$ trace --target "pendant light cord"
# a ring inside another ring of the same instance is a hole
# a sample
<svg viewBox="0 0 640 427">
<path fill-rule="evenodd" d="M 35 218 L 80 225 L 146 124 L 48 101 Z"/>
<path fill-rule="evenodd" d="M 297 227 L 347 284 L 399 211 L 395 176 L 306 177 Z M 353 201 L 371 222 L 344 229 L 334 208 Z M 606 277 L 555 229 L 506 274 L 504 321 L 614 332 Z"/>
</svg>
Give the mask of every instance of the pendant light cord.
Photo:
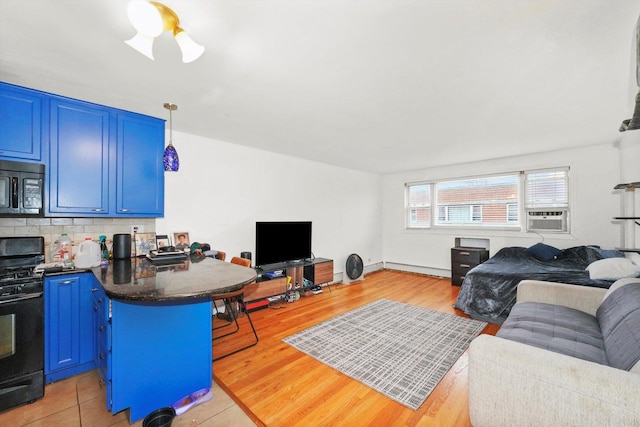
<svg viewBox="0 0 640 427">
<path fill-rule="evenodd" d="M 170 114 L 170 138 L 169 145 L 172 145 L 172 114 L 173 110 L 177 110 L 178 106 L 176 104 L 168 103 L 164 103 L 164 108 L 169 110 Z"/>
<path fill-rule="evenodd" d="M 172 107 L 171 105 L 169 109 L 170 115 L 170 138 L 169 145 L 172 145 Z"/>
</svg>

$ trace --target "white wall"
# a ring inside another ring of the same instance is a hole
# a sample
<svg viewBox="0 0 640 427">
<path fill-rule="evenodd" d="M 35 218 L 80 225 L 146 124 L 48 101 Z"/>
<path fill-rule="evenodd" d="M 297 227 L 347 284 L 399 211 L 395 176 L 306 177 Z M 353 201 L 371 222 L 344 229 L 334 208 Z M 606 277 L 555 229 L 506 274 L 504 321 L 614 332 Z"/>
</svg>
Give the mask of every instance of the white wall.
<svg viewBox="0 0 640 427">
<path fill-rule="evenodd" d="M 334 273 L 342 273 L 346 257 L 351 253 L 358 253 L 367 265 L 382 262 L 382 242 L 381 179 L 379 175 L 365 173 L 263 151 L 174 131 L 173 140 L 180 158 L 180 169 L 177 173 L 165 172 L 165 217 L 156 221 L 156 230 L 158 234 L 188 231 L 192 241 L 209 243 L 213 248 L 225 251 L 228 257 L 239 256 L 241 251 L 255 252 L 255 221 L 309 220 L 313 222 L 312 249 L 316 257 L 334 259 Z"/>
<path fill-rule="evenodd" d="M 613 192 L 613 187 L 620 182 L 619 152 L 614 143 L 595 146 L 532 155 L 441 167 L 383 176 L 383 256 L 386 266 L 450 277 L 450 249 L 454 244 L 455 237 L 477 237 L 490 239 L 490 256 L 505 246 L 529 246 L 544 239 L 537 234 L 511 231 L 486 231 L 455 229 L 407 230 L 404 226 L 404 183 L 410 182 L 451 178 L 561 166 L 570 166 L 571 234 L 544 234 L 545 243 L 561 248 L 592 244 L 607 248 L 620 247 L 622 242 L 622 226 L 612 222 L 612 217 L 621 215 L 621 194 Z"/>
</svg>

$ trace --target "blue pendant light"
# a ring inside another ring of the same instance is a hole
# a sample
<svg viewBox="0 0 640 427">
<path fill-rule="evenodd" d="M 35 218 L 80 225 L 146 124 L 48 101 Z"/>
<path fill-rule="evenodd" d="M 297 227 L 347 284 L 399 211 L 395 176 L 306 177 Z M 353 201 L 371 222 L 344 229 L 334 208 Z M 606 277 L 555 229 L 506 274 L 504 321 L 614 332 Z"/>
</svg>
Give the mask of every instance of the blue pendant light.
<svg viewBox="0 0 640 427">
<path fill-rule="evenodd" d="M 165 149 L 163 155 L 163 163 L 165 171 L 172 171 L 176 172 L 179 168 L 179 159 L 178 154 L 176 150 L 172 144 L 172 111 L 177 110 L 178 106 L 176 104 L 168 103 L 164 103 L 164 108 L 168 109 L 170 113 L 170 136 L 169 143 Z"/>
</svg>

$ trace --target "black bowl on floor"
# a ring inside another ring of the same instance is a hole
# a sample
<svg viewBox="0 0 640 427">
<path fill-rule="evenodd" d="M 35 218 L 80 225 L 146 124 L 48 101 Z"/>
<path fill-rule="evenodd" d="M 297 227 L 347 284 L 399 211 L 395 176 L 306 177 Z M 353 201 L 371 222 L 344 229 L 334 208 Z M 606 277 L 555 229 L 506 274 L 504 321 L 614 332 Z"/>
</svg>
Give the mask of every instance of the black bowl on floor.
<svg viewBox="0 0 640 427">
<path fill-rule="evenodd" d="M 143 427 L 171 427 L 172 422 L 176 415 L 175 410 L 171 407 L 166 407 L 155 410 L 146 416 L 143 422 Z"/>
</svg>

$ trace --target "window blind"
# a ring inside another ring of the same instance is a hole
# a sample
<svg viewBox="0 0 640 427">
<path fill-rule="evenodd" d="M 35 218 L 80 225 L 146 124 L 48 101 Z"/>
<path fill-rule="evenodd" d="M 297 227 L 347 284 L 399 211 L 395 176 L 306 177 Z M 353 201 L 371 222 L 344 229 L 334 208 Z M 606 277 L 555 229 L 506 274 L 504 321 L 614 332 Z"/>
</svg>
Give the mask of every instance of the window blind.
<svg viewBox="0 0 640 427">
<path fill-rule="evenodd" d="M 525 172 L 525 208 L 530 209 L 566 208 L 569 206 L 568 189 L 568 169 L 560 169 L 543 171 Z"/>
</svg>

